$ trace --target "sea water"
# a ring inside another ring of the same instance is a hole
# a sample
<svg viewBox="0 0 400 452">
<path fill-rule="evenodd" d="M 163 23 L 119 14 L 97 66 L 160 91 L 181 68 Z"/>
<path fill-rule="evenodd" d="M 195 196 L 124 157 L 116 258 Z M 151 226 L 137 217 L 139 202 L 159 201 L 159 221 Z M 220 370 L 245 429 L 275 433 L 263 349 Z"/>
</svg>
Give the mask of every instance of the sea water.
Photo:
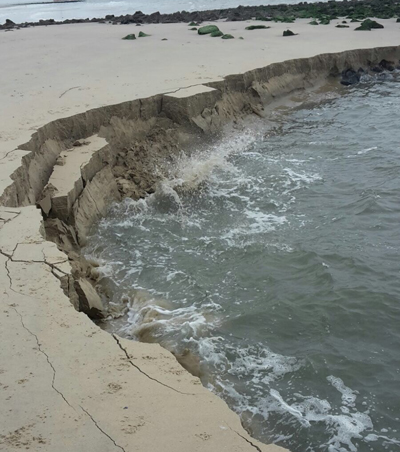
<svg viewBox="0 0 400 452">
<path fill-rule="evenodd" d="M 390 74 L 345 90 L 345 95 L 333 92 L 321 103 L 273 112 L 268 128 L 259 121 L 203 150 L 193 149 L 190 156 L 182 155 L 168 177 L 160 182 L 155 193 L 139 201 L 128 199 L 115 205 L 94 230 L 85 253 L 99 262 L 104 284 L 110 288 L 113 318 L 106 322 L 106 328 L 131 339 L 155 340 L 178 355 L 189 353 L 198 358 L 202 383 L 221 397 L 241 416 L 243 424 L 259 440 L 276 443 L 297 452 L 316 451 L 341 452 L 400 451 L 400 435 L 400 77 Z"/>
</svg>

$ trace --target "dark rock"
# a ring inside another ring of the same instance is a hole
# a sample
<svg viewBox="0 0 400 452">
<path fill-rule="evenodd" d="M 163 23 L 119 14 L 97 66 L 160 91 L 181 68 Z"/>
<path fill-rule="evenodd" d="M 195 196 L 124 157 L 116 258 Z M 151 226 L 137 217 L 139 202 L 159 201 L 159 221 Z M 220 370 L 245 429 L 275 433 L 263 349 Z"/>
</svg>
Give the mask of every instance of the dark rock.
<svg viewBox="0 0 400 452">
<path fill-rule="evenodd" d="M 345 86 L 350 86 L 359 83 L 361 76 L 359 72 L 355 72 L 354 70 L 350 69 L 349 69 L 342 72 L 342 78 L 340 83 Z"/>
<path fill-rule="evenodd" d="M 123 38 L 121 39 L 126 40 L 135 40 L 136 38 L 135 34 L 129 34 L 127 35 Z"/>
<path fill-rule="evenodd" d="M 210 34 L 211 37 L 221 37 L 225 34 L 222 31 L 218 30 L 219 31 L 215 31 Z"/>
<path fill-rule="evenodd" d="M 244 29 L 249 30 L 264 29 L 268 29 L 271 28 L 271 27 L 263 25 L 251 25 L 253 26 L 249 26 Z"/>
<path fill-rule="evenodd" d="M 297 35 L 290 30 L 285 30 L 287 31 L 283 31 L 283 36 L 285 37 L 290 36 L 294 36 Z"/>
<path fill-rule="evenodd" d="M 355 29 L 355 30 L 359 30 L 364 31 L 364 30 L 369 31 L 373 29 L 383 29 L 384 27 L 383 25 L 378 23 L 378 22 L 368 19 L 367 19 L 363 21 L 360 26 Z"/>
<path fill-rule="evenodd" d="M 371 69 L 371 70 L 376 73 L 381 73 L 383 72 L 383 68 L 379 67 L 380 66 L 376 66 Z"/>
<path fill-rule="evenodd" d="M 391 72 L 395 70 L 394 63 L 395 62 L 391 62 L 384 59 L 379 64 L 379 66 L 383 69 Z"/>
<path fill-rule="evenodd" d="M 230 34 L 224 34 L 222 37 L 222 39 L 235 39 L 233 38 L 235 37 Z"/>
<path fill-rule="evenodd" d="M 148 37 L 152 35 L 150 35 L 145 33 L 141 31 L 140 31 L 138 35 L 139 38 L 144 37 Z"/>
</svg>

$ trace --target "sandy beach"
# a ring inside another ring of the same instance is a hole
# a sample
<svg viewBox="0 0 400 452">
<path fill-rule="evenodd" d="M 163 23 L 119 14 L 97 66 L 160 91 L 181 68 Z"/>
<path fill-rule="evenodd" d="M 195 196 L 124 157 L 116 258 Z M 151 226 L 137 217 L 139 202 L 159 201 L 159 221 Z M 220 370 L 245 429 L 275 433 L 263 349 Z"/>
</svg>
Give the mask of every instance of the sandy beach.
<svg viewBox="0 0 400 452">
<path fill-rule="evenodd" d="M 49 181 L 49 170 L 63 151 L 70 163 L 59 162 L 53 177 L 54 184 L 60 183 L 60 212 L 68 204 L 68 213 L 74 206 L 77 219 L 92 215 L 89 208 L 84 212 L 83 190 L 91 186 L 98 191 L 108 183 L 113 151 L 102 131 L 106 123 L 121 122 L 120 130 L 135 125 L 145 134 L 160 103 L 142 103 L 150 112 L 140 110 L 137 122 L 130 118 L 136 104 L 128 105 L 125 119 L 118 107 L 91 115 L 84 112 L 166 93 L 164 106 L 169 108 L 168 120 L 177 123 L 173 115 L 188 98 L 186 109 L 195 119 L 200 131 L 208 128 L 198 118 L 211 103 L 219 102 L 229 92 L 202 84 L 223 81 L 226 76 L 246 72 L 295 59 L 308 59 L 323 54 L 335 54 L 337 65 L 367 59 L 366 54 L 348 53 L 342 58 L 338 54 L 359 49 L 392 48 L 386 53 L 398 56 L 400 25 L 394 19 L 378 20 L 385 29 L 355 32 L 353 23 L 347 28 L 335 28 L 340 19 L 327 25 L 310 26 L 305 18 L 292 24 L 270 23 L 271 29 L 248 31 L 246 27 L 260 22 L 224 22 L 217 25 L 226 33 L 232 34 L 236 39 L 225 40 L 199 35 L 185 24 L 134 25 L 83 24 L 29 28 L 0 33 L 0 52 L 2 56 L 0 94 L 0 244 L 2 307 L 0 318 L 0 335 L 3 345 L 0 352 L 0 450 L 71 451 L 157 451 L 276 451 L 284 449 L 255 441 L 242 427 L 239 419 L 223 401 L 201 386 L 199 379 L 185 371 L 171 354 L 158 345 L 132 342 L 112 336 L 98 328 L 86 315 L 75 310 L 67 296 L 71 266 L 66 254 L 43 237 L 42 212 L 35 207 L 36 196 Z M 292 73 L 289 78 L 281 77 L 282 85 L 276 92 L 288 92 L 299 87 Z M 312 76 L 316 79 L 319 65 L 327 70 L 331 56 L 306 63 L 313 67 Z M 95 298 L 94 289 L 81 282 L 79 292 L 89 299 Z M 47 123 L 81 114 L 78 119 L 45 129 Z M 121 39 L 126 35 L 141 31 L 151 36 L 130 41 Z M 91 124 L 89 138 L 83 126 L 85 115 Z M 73 154 L 87 146 L 88 158 Z M 107 198 L 95 214 L 99 219 L 107 204 Z M 291 37 L 281 36 L 288 28 L 299 35 Z M 77 139 L 89 141 L 80 148 L 72 145 Z M 100 161 L 94 161 L 97 150 L 102 152 Z M 370 53 L 377 56 L 386 55 L 384 50 Z M 23 180 L 31 187 L 24 192 Z M 38 174 L 36 180 L 32 177 L 35 167 Z M 74 204 L 79 197 L 81 210 Z M 71 134 L 71 140 L 58 137 Z M 42 173 L 39 168 L 45 165 L 49 167 Z M 257 85 L 255 75 L 250 84 Z"/>
</svg>

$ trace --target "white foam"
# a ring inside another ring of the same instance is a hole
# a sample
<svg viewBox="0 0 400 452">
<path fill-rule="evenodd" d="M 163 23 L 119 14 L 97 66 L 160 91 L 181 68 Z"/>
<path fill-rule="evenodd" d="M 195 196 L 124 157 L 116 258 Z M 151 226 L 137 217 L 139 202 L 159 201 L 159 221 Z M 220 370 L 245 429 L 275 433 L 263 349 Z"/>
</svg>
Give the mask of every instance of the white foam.
<svg viewBox="0 0 400 452">
<path fill-rule="evenodd" d="M 339 378 L 331 375 L 327 377 L 328 382 L 330 382 L 333 387 L 339 391 L 342 395 L 342 400 L 345 405 L 349 407 L 354 407 L 357 396 L 355 391 L 353 391 L 348 387 L 344 385 L 343 381 Z"/>
</svg>

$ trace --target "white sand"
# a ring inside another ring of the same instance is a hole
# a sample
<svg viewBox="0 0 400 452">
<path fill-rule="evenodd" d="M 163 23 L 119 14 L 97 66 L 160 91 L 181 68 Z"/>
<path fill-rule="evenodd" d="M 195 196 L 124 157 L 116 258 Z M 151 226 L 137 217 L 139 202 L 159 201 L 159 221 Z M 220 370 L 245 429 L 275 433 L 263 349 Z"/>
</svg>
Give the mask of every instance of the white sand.
<svg viewBox="0 0 400 452">
<path fill-rule="evenodd" d="M 354 32 L 357 23 L 350 24 L 350 29 L 336 29 L 335 25 L 341 21 L 332 21 L 330 25 L 310 26 L 307 20 L 299 20 L 293 24 L 267 23 L 272 29 L 248 31 L 244 27 L 261 22 L 223 22 L 219 24 L 223 31 L 245 39 L 224 40 L 199 35 L 185 24 L 146 25 L 141 27 L 129 25 L 85 24 L 39 27 L 0 33 L 0 53 L 1 57 L 0 74 L 0 157 L 28 139 L 35 129 L 56 118 L 68 116 L 96 107 L 131 100 L 219 79 L 229 74 L 240 73 L 273 63 L 295 58 L 309 57 L 321 53 L 338 52 L 353 49 L 397 45 L 400 41 L 400 25 L 391 20 L 379 20 L 386 29 L 367 32 Z M 147 32 L 151 37 L 128 41 L 120 40 L 125 34 Z M 300 35 L 294 37 L 282 38 L 282 31 L 288 28 Z"/>
</svg>

